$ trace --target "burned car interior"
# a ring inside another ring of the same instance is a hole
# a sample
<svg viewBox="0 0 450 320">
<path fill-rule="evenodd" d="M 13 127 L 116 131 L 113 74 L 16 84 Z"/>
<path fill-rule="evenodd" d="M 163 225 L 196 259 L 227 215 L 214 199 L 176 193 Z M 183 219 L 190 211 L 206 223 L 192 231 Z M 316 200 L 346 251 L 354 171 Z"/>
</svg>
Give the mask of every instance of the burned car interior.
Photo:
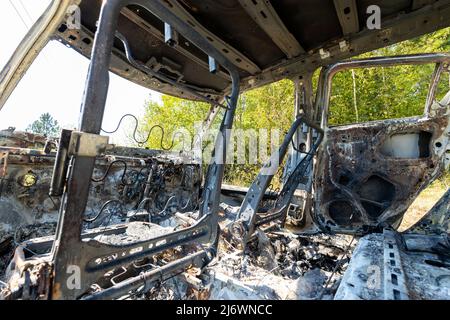
<svg viewBox="0 0 450 320">
<path fill-rule="evenodd" d="M 62 129 L 59 137 L 46 137 L 9 128 L 0 132 L 0 300 L 30 300 L 169 299 L 162 293 L 175 283 L 181 299 L 299 299 L 305 295 L 282 295 L 276 288 L 260 289 L 261 280 L 244 284 L 234 270 L 246 264 L 246 272 L 255 267 L 248 261 L 265 259 L 267 266 L 263 279 L 275 271 L 300 283 L 297 267 L 309 272 L 321 264 L 329 276 L 313 295 L 305 294 L 310 299 L 450 299 L 449 190 L 418 223 L 404 232 L 396 231 L 417 195 L 449 169 L 450 159 L 450 91 L 437 94 L 440 82 L 450 77 L 450 52 L 351 59 L 359 55 L 450 26 L 450 0 L 333 0 L 317 5 L 316 1 L 210 0 L 54 0 L 25 37 L 0 75 L 0 110 L 41 50 L 50 41 L 58 41 L 90 60 L 77 130 Z M 102 126 L 108 93 L 110 71 L 140 86 L 169 95 L 211 105 L 203 124 L 204 131 L 218 123 L 210 164 L 203 163 L 197 147 L 203 152 L 202 137 L 196 136 L 179 151 L 163 145 L 164 124 L 153 126 L 142 141 L 133 132 L 134 147 L 112 144 L 108 135 L 117 131 L 125 118 L 138 119 L 126 112 L 112 131 Z M 272 154 L 248 188 L 233 188 L 223 183 L 231 132 L 239 99 L 244 92 L 284 79 L 293 80 L 296 105 L 284 107 L 292 109 L 292 122 L 276 152 Z M 422 115 L 403 118 L 335 124 L 328 120 L 333 101 L 333 78 L 348 70 L 431 65 Z M 381 8 L 382 27 L 371 29 L 366 22 L 371 4 Z M 143 147 L 153 131 L 162 133 L 160 150 Z M 281 187 L 272 189 L 272 179 L 281 172 Z M 80 18 L 80 28 L 72 28 L 70 21 Z M 313 79 L 315 71 L 321 70 L 316 86 Z M 373 273 L 381 277 L 372 282 Z M 278 260 L 283 266 L 271 265 Z"/>
</svg>

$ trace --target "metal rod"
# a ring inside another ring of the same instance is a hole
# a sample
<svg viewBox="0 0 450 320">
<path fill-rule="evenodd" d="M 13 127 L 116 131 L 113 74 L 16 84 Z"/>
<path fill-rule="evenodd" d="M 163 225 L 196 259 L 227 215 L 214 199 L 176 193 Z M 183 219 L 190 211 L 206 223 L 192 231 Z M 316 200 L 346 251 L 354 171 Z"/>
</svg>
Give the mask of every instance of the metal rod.
<svg viewBox="0 0 450 320">
<path fill-rule="evenodd" d="M 151 68 L 146 65 L 139 62 L 135 60 L 132 54 L 131 49 L 125 37 L 120 33 L 116 31 L 116 37 L 121 41 L 124 46 L 127 59 L 131 65 L 145 73 L 150 75 L 164 82 L 171 84 L 171 85 L 187 92 L 191 94 L 199 99 L 204 102 L 219 106 L 219 107 L 227 109 L 227 107 L 219 103 L 200 94 L 184 85 L 183 85 L 176 81 L 160 73 L 155 71 Z"/>
</svg>

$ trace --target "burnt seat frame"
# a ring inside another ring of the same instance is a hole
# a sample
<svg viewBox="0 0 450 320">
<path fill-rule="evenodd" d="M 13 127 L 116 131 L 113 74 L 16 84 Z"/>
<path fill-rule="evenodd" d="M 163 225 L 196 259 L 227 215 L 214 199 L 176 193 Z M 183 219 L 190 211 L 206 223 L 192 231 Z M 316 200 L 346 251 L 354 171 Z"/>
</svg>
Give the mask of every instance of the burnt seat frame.
<svg viewBox="0 0 450 320">
<path fill-rule="evenodd" d="M 272 155 L 270 160 L 265 164 L 250 187 L 248 192 L 245 197 L 237 215 L 236 220 L 230 227 L 234 229 L 232 232 L 239 236 L 241 245 L 244 250 L 254 234 L 257 228 L 276 220 L 280 220 L 280 225 L 283 226 L 289 209 L 290 204 L 301 179 L 304 177 L 312 163 L 315 154 L 323 139 L 324 132 L 319 126 L 302 114 L 298 116 L 291 126 L 282 143 L 277 152 Z M 290 146 L 291 141 L 295 152 L 301 155 L 301 160 L 294 167 L 292 171 L 286 179 L 280 192 L 276 197 L 275 203 L 272 209 L 263 216 L 258 214 L 258 210 L 270 184 L 277 170 L 282 163 Z M 297 149 L 293 140 L 301 124 L 306 125 L 309 129 L 314 130 L 316 136 L 308 152 L 303 152 Z M 235 230 L 240 230 L 236 234 Z"/>
<path fill-rule="evenodd" d="M 205 266 L 215 254 L 219 234 L 218 225 L 218 211 L 228 138 L 226 132 L 231 129 L 239 94 L 240 81 L 238 71 L 229 60 L 186 22 L 175 15 L 158 1 L 144 0 L 109 0 L 103 2 L 93 48 L 79 122 L 78 135 L 99 136 L 105 107 L 109 84 L 109 68 L 118 22 L 119 14 L 122 8 L 131 4 L 138 5 L 154 14 L 194 44 L 228 71 L 232 79 L 231 94 L 227 101 L 228 107 L 224 115 L 216 142 L 211 163 L 208 168 L 206 175 L 199 220 L 192 226 L 169 234 L 145 241 L 120 245 L 108 245 L 82 235 L 82 224 L 88 197 L 88 193 L 95 162 L 95 156 L 79 155 L 57 155 L 61 159 L 68 158 L 69 162 L 66 182 L 65 173 L 57 159 L 54 172 L 54 181 L 65 180 L 65 190 L 62 198 L 56 235 L 50 255 L 53 268 L 50 299 L 96 299 L 117 298 L 130 291 L 135 290 L 154 281 L 163 279 L 165 274 L 172 274 L 191 266 Z M 204 246 L 199 251 L 152 270 L 142 273 L 136 277 L 125 280 L 111 287 L 89 296 L 83 296 L 95 282 L 109 270 L 130 264 L 134 261 L 154 255 L 168 249 L 193 243 Z M 98 233 L 114 233 L 123 231 L 126 226 L 103 228 Z M 73 270 L 79 270 L 81 279 L 78 286 L 70 285 L 73 278 Z M 67 153 L 64 147 L 59 151 Z"/>
</svg>

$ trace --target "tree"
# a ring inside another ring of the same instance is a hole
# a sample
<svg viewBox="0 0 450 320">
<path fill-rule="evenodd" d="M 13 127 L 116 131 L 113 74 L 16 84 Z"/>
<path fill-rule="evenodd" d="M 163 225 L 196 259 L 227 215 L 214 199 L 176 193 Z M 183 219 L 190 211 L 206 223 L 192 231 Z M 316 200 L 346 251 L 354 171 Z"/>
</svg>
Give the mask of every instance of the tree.
<svg viewBox="0 0 450 320">
<path fill-rule="evenodd" d="M 338 73 L 333 80 L 333 89 L 328 117 L 330 125 L 335 125 L 376 120 L 399 118 L 422 114 L 431 77 L 434 68 L 431 64 L 422 66 L 403 66 L 392 68 L 370 68 Z M 284 132 L 288 130 L 293 120 L 294 112 L 294 86 L 290 80 L 284 80 L 246 92 L 240 97 L 234 124 L 234 129 L 254 129 L 257 133 L 259 129 L 278 129 Z M 175 130 L 181 126 L 191 130 L 194 122 L 204 119 L 209 108 L 207 104 L 183 100 L 163 95 L 162 105 L 153 102 L 147 103 L 146 113 L 141 122 L 140 130 L 144 137 L 154 125 L 160 125 L 165 128 L 164 146 L 170 145 Z M 364 54 L 355 58 L 366 58 L 376 56 L 400 55 L 427 52 L 448 52 L 450 48 L 450 27 L 436 32 Z M 248 164 L 227 164 L 224 178 L 226 183 L 249 185 L 258 173 L 260 165 Z M 437 93 L 438 102 L 450 88 L 450 75 L 445 75 L 440 81 Z M 161 132 L 154 129 L 146 147 L 160 149 Z M 316 90 L 319 74 L 318 70 L 313 77 L 314 86 Z M 277 184 L 276 177 L 273 182 Z"/>
<path fill-rule="evenodd" d="M 30 132 L 37 134 L 44 135 L 48 137 L 53 137 L 58 135 L 61 129 L 59 125 L 57 120 L 55 120 L 49 113 L 45 113 L 40 116 L 38 120 L 34 121 L 31 125 L 28 126 L 27 131 Z"/>
<path fill-rule="evenodd" d="M 184 143 L 188 143 L 188 141 L 184 141 L 179 131 L 181 128 L 187 130 L 193 140 L 195 135 L 194 124 L 204 120 L 211 106 L 206 103 L 191 101 L 170 96 L 164 95 L 162 98 L 162 105 L 152 101 L 146 102 L 147 106 L 143 118 L 139 121 L 138 140 L 143 141 L 147 139 L 145 146 L 152 149 L 158 149 L 167 148 L 173 144 L 173 148 L 182 148 L 187 149 L 188 145 L 183 146 Z M 162 127 L 164 131 L 163 134 L 158 126 Z M 163 137 L 162 142 L 161 146 L 161 137 Z"/>
</svg>

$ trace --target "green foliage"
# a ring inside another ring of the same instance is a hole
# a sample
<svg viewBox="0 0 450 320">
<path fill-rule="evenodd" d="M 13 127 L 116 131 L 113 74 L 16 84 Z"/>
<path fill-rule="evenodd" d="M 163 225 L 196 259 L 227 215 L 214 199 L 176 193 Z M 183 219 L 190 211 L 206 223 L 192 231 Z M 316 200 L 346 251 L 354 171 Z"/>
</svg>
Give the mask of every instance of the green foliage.
<svg viewBox="0 0 450 320">
<path fill-rule="evenodd" d="M 287 132 L 291 125 L 294 113 L 294 87 L 292 82 L 288 80 L 283 80 L 273 84 L 252 90 L 245 93 L 241 96 L 236 113 L 234 128 L 239 129 L 253 129 L 257 132 L 261 129 L 267 130 L 269 137 L 267 154 L 271 155 L 270 144 L 278 145 L 281 141 L 271 141 L 270 136 L 271 130 L 281 130 L 280 139 L 283 139 L 283 133 Z M 249 185 L 254 179 L 258 173 L 262 164 L 233 164 L 227 165 L 224 178 L 226 183 L 238 185 Z M 273 182 L 274 186 L 279 186 L 279 175 L 277 175 Z M 249 152 L 247 149 L 247 158 Z"/>
<path fill-rule="evenodd" d="M 40 118 L 27 127 L 26 131 L 31 132 L 37 134 L 44 135 L 48 137 L 53 137 L 58 136 L 61 129 L 59 125 L 57 120 L 55 120 L 49 113 L 45 113 L 40 116 Z"/>
<path fill-rule="evenodd" d="M 429 85 L 434 66 L 425 65 L 421 66 L 404 66 L 393 68 L 355 70 L 354 79 L 351 71 L 337 74 L 333 83 L 333 95 L 330 107 L 329 124 L 336 124 L 360 122 L 382 119 L 398 118 L 422 114 Z M 284 80 L 245 93 L 241 96 L 236 113 L 234 129 L 268 129 L 278 129 L 282 133 L 287 131 L 293 119 L 294 107 L 294 87 L 292 81 Z M 150 101 L 139 132 L 147 132 L 153 125 L 161 125 L 167 130 L 163 146 L 168 146 L 174 133 L 180 127 L 186 128 L 193 137 L 194 131 L 193 123 L 204 120 L 210 105 L 164 96 L 162 106 Z M 360 58 L 433 52 L 450 52 L 450 27 L 430 34 L 368 53 L 355 58 Z M 227 165 L 224 182 L 240 185 L 250 185 L 260 168 L 260 164 Z M 160 149 L 161 134 L 155 128 L 146 147 Z M 449 90 L 450 80 L 447 74 L 440 82 L 437 98 L 440 99 Z M 314 76 L 314 87 L 317 87 L 318 71 Z M 271 143 L 279 144 L 278 140 Z M 355 107 L 355 93 L 357 113 Z M 274 185 L 278 184 L 275 178 Z"/>
<path fill-rule="evenodd" d="M 450 170 L 448 169 L 447 169 L 439 180 L 439 183 L 440 181 L 442 187 L 448 189 L 450 185 Z"/>
<path fill-rule="evenodd" d="M 335 125 L 414 116 L 423 114 L 424 107 L 434 65 L 423 65 L 419 66 L 402 66 L 382 68 L 357 69 L 338 73 L 333 80 L 333 88 L 330 104 L 329 125 Z M 378 56 L 392 56 L 421 53 L 440 52 L 450 52 L 450 27 L 430 34 L 367 53 L 355 58 L 366 58 Z M 450 88 L 450 79 L 448 74 L 444 74 L 440 81 L 436 99 L 439 101 Z"/>
<path fill-rule="evenodd" d="M 398 118 L 414 116 L 423 114 L 426 99 L 432 74 L 434 69 L 434 65 L 404 66 L 350 70 L 338 73 L 333 80 L 333 92 L 330 103 L 329 123 L 332 125 Z"/>
<path fill-rule="evenodd" d="M 210 107 L 209 104 L 186 100 L 170 96 L 165 95 L 161 98 L 163 103 L 161 105 L 155 102 L 147 102 L 147 107 L 139 129 L 139 133 L 142 141 L 146 139 L 148 134 L 152 128 L 156 125 L 163 127 L 165 132 L 163 142 L 163 147 L 167 149 L 174 140 L 174 148 L 183 148 L 183 140 L 177 132 L 181 128 L 185 128 L 193 139 L 195 132 L 194 123 L 203 121 Z M 146 147 L 153 149 L 161 149 L 161 130 L 155 127 L 152 131 Z M 184 146 L 187 150 L 188 145 Z"/>
</svg>

